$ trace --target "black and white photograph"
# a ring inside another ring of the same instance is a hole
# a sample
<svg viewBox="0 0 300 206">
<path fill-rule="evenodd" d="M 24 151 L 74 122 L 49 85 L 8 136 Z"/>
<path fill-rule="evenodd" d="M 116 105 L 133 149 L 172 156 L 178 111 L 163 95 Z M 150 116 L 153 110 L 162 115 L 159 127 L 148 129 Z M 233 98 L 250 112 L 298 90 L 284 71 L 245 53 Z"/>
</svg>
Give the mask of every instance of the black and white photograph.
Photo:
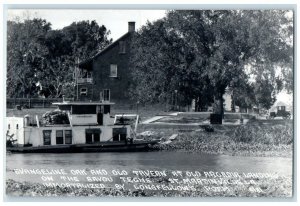
<svg viewBox="0 0 300 206">
<path fill-rule="evenodd" d="M 281 198 L 289 201 L 295 196 L 294 171 L 295 138 L 294 73 L 295 9 L 291 6 L 263 9 L 256 7 L 251 8 L 213 9 L 199 7 L 186 9 L 118 9 L 57 7 L 41 8 L 15 8 L 11 6 L 5 12 L 5 55 L 6 67 L 5 88 L 6 102 L 4 162 L 4 190 L 7 199 L 25 197 L 31 198 L 40 197 L 65 198 L 110 198 L 142 198 L 147 201 L 152 198 L 252 198 Z"/>
</svg>

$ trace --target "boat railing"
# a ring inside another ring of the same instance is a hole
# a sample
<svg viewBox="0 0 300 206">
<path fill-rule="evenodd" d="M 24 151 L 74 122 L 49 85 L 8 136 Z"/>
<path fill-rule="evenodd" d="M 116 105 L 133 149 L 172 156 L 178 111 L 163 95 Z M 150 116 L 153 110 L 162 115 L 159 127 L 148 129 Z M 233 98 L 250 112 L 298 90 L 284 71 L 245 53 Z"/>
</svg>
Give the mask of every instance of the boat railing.
<svg viewBox="0 0 300 206">
<path fill-rule="evenodd" d="M 67 112 L 68 117 L 69 121 L 71 127 L 73 127 L 72 122 L 72 117 L 70 113 L 71 112 Z"/>
<path fill-rule="evenodd" d="M 114 117 L 114 124 L 117 125 L 134 125 L 134 130 L 136 133 L 137 129 L 137 128 L 139 120 L 139 115 L 135 114 L 116 114 Z"/>
</svg>

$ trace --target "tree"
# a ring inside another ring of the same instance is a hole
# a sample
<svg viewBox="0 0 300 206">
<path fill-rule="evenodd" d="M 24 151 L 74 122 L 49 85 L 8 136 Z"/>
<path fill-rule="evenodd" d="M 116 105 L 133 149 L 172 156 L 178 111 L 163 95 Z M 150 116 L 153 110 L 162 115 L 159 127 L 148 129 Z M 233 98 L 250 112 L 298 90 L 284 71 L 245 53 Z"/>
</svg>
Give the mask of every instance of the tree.
<svg viewBox="0 0 300 206">
<path fill-rule="evenodd" d="M 221 11 L 212 10 L 202 11 L 170 11 L 165 18 L 153 23 L 149 23 L 139 31 L 133 44 L 132 68 L 134 77 L 137 81 L 133 92 L 137 97 L 158 101 L 161 96 L 168 98 L 174 89 L 185 87 L 181 93 L 189 101 L 203 95 L 213 95 L 217 110 L 216 113 L 223 114 L 223 95 L 227 87 L 241 91 L 253 90 L 255 88 L 250 86 L 250 77 L 263 76 L 262 73 L 267 73 L 266 77 L 270 82 L 276 77 L 276 69 L 280 66 L 285 65 L 283 72 L 288 74 L 292 69 L 291 65 L 292 59 L 292 46 L 289 42 L 292 35 L 292 21 L 287 15 L 287 11 L 272 10 L 246 11 L 239 10 Z M 264 81 L 258 81 L 258 85 Z"/>
<path fill-rule="evenodd" d="M 110 30 L 109 32 L 104 25 L 100 26 L 98 24 L 95 20 L 91 21 L 86 21 L 74 22 L 70 25 L 62 29 L 62 32 L 65 38 L 64 39 L 65 46 L 67 46 L 69 52 L 72 51 L 73 58 L 79 58 L 80 60 L 84 60 L 89 58 L 93 56 L 98 52 L 104 49 L 108 45 L 112 42 L 112 39 L 109 39 Z"/>
<path fill-rule="evenodd" d="M 104 25 L 99 26 L 96 21 L 81 21 L 79 22 L 75 22 L 61 30 L 56 30 L 48 32 L 45 43 L 48 49 L 48 55 L 45 57 L 46 61 L 44 70 L 39 75 L 40 82 L 43 87 L 43 93 L 52 97 L 60 97 L 63 95 L 70 97 L 74 96 L 74 91 L 75 85 L 73 76 L 76 66 L 79 61 L 84 60 L 91 57 L 108 45 L 112 41 L 108 38 L 109 32 Z"/>
<path fill-rule="evenodd" d="M 135 36 L 132 43 L 133 53 L 131 60 L 131 71 L 135 80 L 131 89 L 131 96 L 141 102 L 169 102 L 173 99 L 179 96 L 178 103 L 182 105 L 189 105 L 193 99 L 196 99 L 196 104 L 199 109 L 206 106 L 205 102 L 208 104 L 212 101 L 211 85 L 208 76 L 203 71 L 204 68 L 199 66 L 202 61 L 201 56 L 196 56 L 193 47 L 189 46 L 184 38 L 180 37 L 176 30 L 174 30 L 166 19 L 162 19 L 153 23 L 148 22 Z M 200 101 L 205 99 L 206 101 Z"/>
<path fill-rule="evenodd" d="M 21 97 L 34 96 L 36 93 L 36 85 L 37 79 L 36 75 L 37 69 L 41 67 L 43 59 L 43 55 L 47 53 L 46 47 L 42 44 L 42 40 L 46 33 L 51 29 L 51 24 L 41 19 L 35 19 L 33 20 L 26 20 L 23 22 L 18 22 L 8 21 L 7 26 L 7 95 L 10 97 Z"/>
<path fill-rule="evenodd" d="M 42 95 L 46 97 L 60 97 L 64 95 L 71 98 L 74 93 L 74 81 L 73 74 L 78 60 L 83 60 L 92 56 L 98 52 L 110 43 L 112 39 L 108 39 L 109 32 L 103 25 L 99 26 L 96 21 L 87 21 L 75 22 L 68 26 L 60 30 L 51 30 L 50 24 L 45 20 L 35 18 L 31 20 L 28 19 L 23 22 L 8 21 L 8 41 L 7 92 L 8 97 L 26 97 Z"/>
</svg>

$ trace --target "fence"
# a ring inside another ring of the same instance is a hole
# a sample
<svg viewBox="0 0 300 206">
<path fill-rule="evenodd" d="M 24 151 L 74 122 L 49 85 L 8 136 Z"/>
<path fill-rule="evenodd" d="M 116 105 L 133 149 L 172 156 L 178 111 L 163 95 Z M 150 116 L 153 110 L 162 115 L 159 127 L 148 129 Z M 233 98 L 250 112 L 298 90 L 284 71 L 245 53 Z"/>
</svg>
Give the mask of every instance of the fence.
<svg viewBox="0 0 300 206">
<path fill-rule="evenodd" d="M 39 98 L 7 98 L 6 103 L 6 107 L 9 108 L 23 107 L 24 108 L 45 108 L 56 107 L 51 103 L 58 102 L 62 102 L 63 99 L 61 98 L 53 98 L 49 99 Z M 69 101 L 73 99 L 66 99 L 66 98 L 64 99 Z"/>
</svg>

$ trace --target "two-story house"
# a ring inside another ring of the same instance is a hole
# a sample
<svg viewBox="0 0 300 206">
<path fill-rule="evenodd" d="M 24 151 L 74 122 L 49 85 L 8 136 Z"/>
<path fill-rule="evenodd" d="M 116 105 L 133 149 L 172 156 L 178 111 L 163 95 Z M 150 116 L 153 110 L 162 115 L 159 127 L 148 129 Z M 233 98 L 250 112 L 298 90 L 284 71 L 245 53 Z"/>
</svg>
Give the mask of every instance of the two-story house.
<svg viewBox="0 0 300 206">
<path fill-rule="evenodd" d="M 76 92 L 79 100 L 83 100 L 88 101 L 92 100 L 95 101 L 110 101 L 118 103 L 125 104 L 129 102 L 128 92 L 129 86 L 132 80 L 130 78 L 129 64 L 130 54 L 130 42 L 135 31 L 135 22 L 128 22 L 128 32 L 91 58 L 79 63 L 79 73 L 77 79 L 77 83 Z"/>
</svg>

